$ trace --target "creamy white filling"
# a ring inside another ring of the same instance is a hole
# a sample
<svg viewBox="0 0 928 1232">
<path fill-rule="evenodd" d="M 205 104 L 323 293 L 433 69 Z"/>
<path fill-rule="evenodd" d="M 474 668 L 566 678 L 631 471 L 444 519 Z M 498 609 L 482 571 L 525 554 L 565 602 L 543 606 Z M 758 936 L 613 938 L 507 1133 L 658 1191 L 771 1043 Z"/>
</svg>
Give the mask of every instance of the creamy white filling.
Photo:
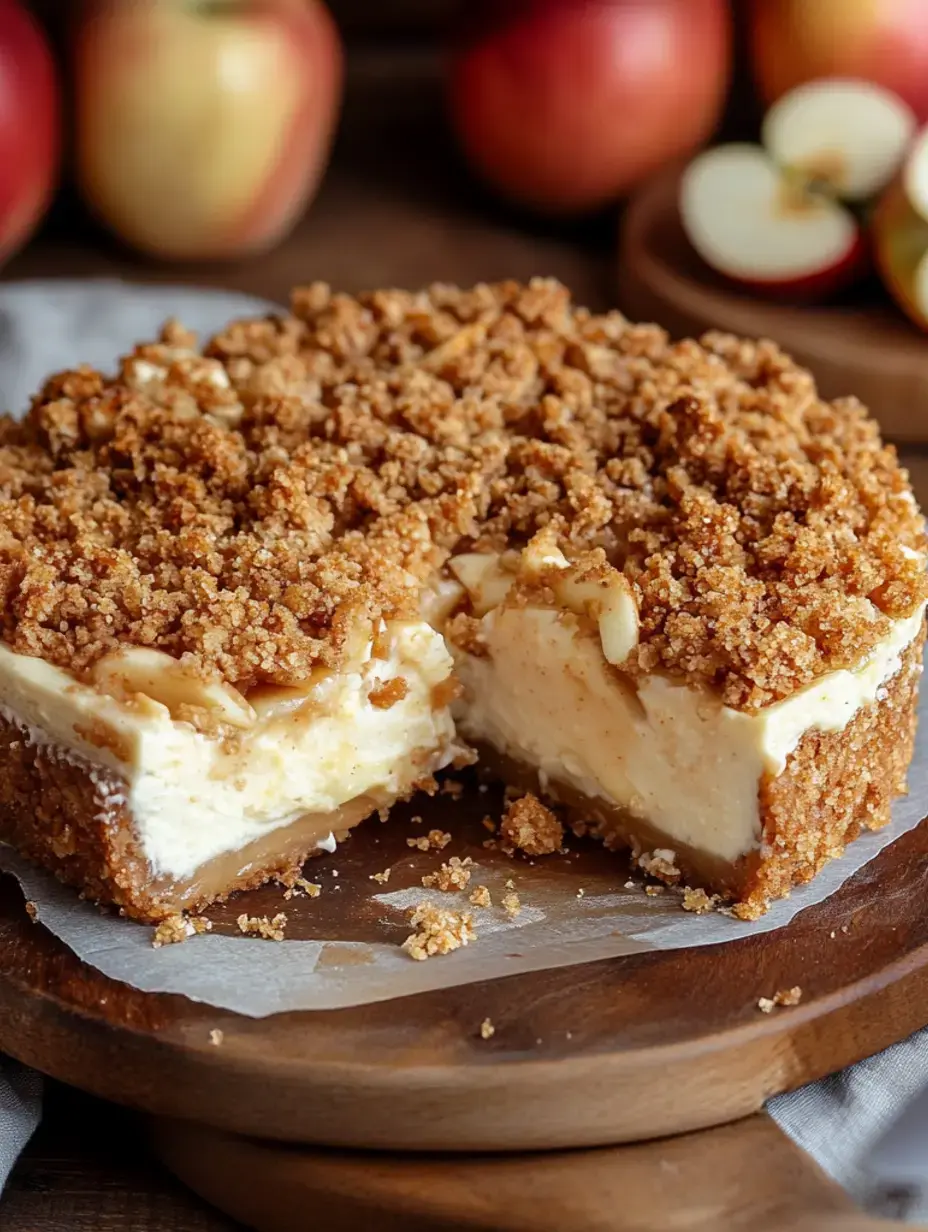
<svg viewBox="0 0 928 1232">
<path fill-rule="evenodd" d="M 28 728 L 32 741 L 55 744 L 115 771 L 126 783 L 125 801 L 131 811 L 140 844 L 156 876 L 187 879 L 206 861 L 235 850 L 306 813 L 330 813 L 360 795 L 390 801 L 418 778 L 447 763 L 453 753 L 454 727 L 446 706 L 433 706 L 433 689 L 447 678 L 453 665 L 441 637 L 424 622 L 395 622 L 386 629 L 386 657 L 373 657 L 369 645 L 356 670 L 323 675 L 302 701 L 292 698 L 278 711 L 265 709 L 251 727 L 224 741 L 201 733 L 188 723 L 175 721 L 165 705 L 142 696 L 127 704 L 76 682 L 60 669 L 0 646 L 0 696 L 4 717 Z M 386 709 L 374 705 L 368 695 L 379 684 L 400 677 L 405 680 L 406 694 Z M 319 844 L 330 850 L 329 838 Z"/>
<path fill-rule="evenodd" d="M 712 694 L 655 674 L 633 684 L 607 664 L 600 635 L 570 612 L 503 606 L 489 611 L 480 621 L 486 657 L 458 654 L 457 671 L 465 689 L 457 715 L 463 736 L 487 743 L 537 769 L 542 778 L 559 782 L 650 822 L 669 838 L 731 862 L 757 846 L 760 839 L 758 790 L 763 774 L 778 775 L 807 730 L 842 731 L 859 708 L 878 699 L 887 681 L 899 670 L 903 651 L 919 633 L 923 611 L 896 623 L 890 635 L 855 669 L 831 672 L 786 700 L 749 715 L 726 707 Z"/>
</svg>

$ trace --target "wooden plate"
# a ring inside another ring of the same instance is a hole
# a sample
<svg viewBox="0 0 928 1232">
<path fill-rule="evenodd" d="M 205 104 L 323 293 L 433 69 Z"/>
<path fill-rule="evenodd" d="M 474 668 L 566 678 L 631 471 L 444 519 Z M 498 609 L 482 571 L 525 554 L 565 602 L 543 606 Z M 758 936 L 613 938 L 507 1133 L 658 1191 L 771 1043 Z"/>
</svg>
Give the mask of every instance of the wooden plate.
<svg viewBox="0 0 928 1232">
<path fill-rule="evenodd" d="M 877 415 L 886 434 L 898 440 L 928 442 L 928 338 L 909 323 L 874 278 L 838 304 L 802 307 L 766 303 L 732 287 L 707 267 L 691 247 L 680 225 L 677 205 L 679 169 L 671 169 L 654 180 L 632 201 L 623 220 L 618 264 L 620 306 L 632 319 L 657 321 L 677 337 L 696 336 L 712 328 L 752 337 L 772 338 L 814 373 L 823 396 L 830 398 L 854 394 Z"/>
<path fill-rule="evenodd" d="M 291 1014 L 255 1021 L 176 997 L 141 994 L 84 966 L 42 926 L 29 923 L 15 882 L 0 881 L 0 1048 L 59 1079 L 143 1110 L 271 1139 L 393 1150 L 514 1150 L 611 1144 L 715 1125 L 757 1110 L 768 1096 L 824 1075 L 890 1044 L 928 1022 L 928 827 L 927 823 L 889 847 L 830 900 L 802 912 L 786 930 L 721 946 L 638 956 L 510 978 L 343 1011 Z M 285 905 L 298 936 L 300 912 L 327 911 L 359 940 L 370 923 L 354 886 L 370 885 L 367 871 L 409 858 L 410 823 L 397 816 L 387 825 L 367 824 L 339 852 L 340 893 L 281 904 L 279 888 L 257 891 L 228 905 L 227 914 L 264 914 Z M 418 808 L 426 824 L 456 830 L 458 852 L 477 841 L 488 798 L 475 792 L 455 804 L 441 796 Z M 801 1006 L 763 1015 L 757 1000 L 796 984 L 804 990 Z M 575 851 L 607 876 L 625 877 L 621 857 Z M 519 873 L 523 902 L 530 902 L 530 877 L 557 875 L 539 863 Z M 478 1027 L 488 1016 L 496 1035 L 484 1041 Z M 223 1032 L 221 1046 L 210 1043 L 214 1030 Z M 402 936 L 403 923 L 387 921 Z"/>
</svg>

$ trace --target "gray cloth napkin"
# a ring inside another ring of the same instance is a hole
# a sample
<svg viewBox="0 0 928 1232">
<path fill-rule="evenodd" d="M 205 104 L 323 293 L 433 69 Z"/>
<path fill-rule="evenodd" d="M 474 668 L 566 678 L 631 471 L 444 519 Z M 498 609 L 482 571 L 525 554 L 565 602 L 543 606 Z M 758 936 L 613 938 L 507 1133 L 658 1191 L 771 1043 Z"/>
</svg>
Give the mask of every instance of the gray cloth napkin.
<svg viewBox="0 0 928 1232">
<path fill-rule="evenodd" d="M 928 1083 L 928 1029 L 866 1061 L 832 1077 L 771 1101 L 768 1109 L 783 1130 L 814 1157 L 822 1168 L 860 1200 L 885 1214 L 912 1219 L 928 1219 L 928 1095 L 909 1103 Z M 208 334 L 232 317 L 263 311 L 270 306 L 242 295 L 185 288 L 130 286 L 111 281 L 81 282 L 58 281 L 0 285 L 0 409 L 25 410 L 30 396 L 50 372 L 83 362 L 106 369 L 137 340 L 154 338 L 163 319 L 175 314 L 189 327 Z M 6 1182 L 10 1169 L 38 1123 L 41 1111 L 41 1083 L 38 1076 L 9 1061 L 0 1061 L 0 1189 Z"/>
</svg>

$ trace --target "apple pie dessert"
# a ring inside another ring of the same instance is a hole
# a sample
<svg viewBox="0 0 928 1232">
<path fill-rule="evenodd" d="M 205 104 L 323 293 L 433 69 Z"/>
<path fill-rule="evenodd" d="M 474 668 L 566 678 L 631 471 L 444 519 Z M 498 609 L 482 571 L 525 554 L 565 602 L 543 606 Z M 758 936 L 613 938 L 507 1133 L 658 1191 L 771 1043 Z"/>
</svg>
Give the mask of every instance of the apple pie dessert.
<svg viewBox="0 0 928 1232">
<path fill-rule="evenodd" d="M 809 878 L 863 829 L 885 825 L 911 758 L 926 603 L 925 530 L 905 473 L 860 404 L 819 400 L 811 377 L 773 346 L 719 335 L 673 344 L 661 330 L 575 307 L 561 285 L 539 281 L 346 296 L 318 284 L 294 293 L 291 314 L 236 322 L 202 346 L 176 322 L 124 360 L 114 377 L 84 367 L 51 378 L 22 422 L 0 422 L 0 837 L 92 898 L 152 922 L 296 870 L 366 817 L 431 784 L 435 773 L 475 748 L 485 765 L 561 805 L 574 827 L 618 848 L 659 855 L 652 866 L 731 900 L 746 918 Z"/>
</svg>

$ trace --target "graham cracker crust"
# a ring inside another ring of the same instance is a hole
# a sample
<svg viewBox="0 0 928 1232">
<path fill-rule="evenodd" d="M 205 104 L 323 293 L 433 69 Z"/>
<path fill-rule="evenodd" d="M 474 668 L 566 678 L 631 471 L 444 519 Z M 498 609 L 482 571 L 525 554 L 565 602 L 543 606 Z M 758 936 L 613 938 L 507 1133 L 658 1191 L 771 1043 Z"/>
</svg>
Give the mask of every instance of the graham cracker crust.
<svg viewBox="0 0 928 1232">
<path fill-rule="evenodd" d="M 288 825 L 279 827 L 244 847 L 203 864 L 189 879 L 156 878 L 139 845 L 127 800 L 127 784 L 117 776 L 52 743 L 37 743 L 27 730 L 0 716 L 0 839 L 93 901 L 118 908 L 123 915 L 152 924 L 184 911 L 197 912 L 239 890 L 253 889 L 275 877 L 288 883 L 297 878 L 306 859 L 318 852 L 317 842 L 333 831 L 338 838 L 385 803 L 370 796 L 358 797 L 331 814 L 307 814 Z"/>
</svg>

